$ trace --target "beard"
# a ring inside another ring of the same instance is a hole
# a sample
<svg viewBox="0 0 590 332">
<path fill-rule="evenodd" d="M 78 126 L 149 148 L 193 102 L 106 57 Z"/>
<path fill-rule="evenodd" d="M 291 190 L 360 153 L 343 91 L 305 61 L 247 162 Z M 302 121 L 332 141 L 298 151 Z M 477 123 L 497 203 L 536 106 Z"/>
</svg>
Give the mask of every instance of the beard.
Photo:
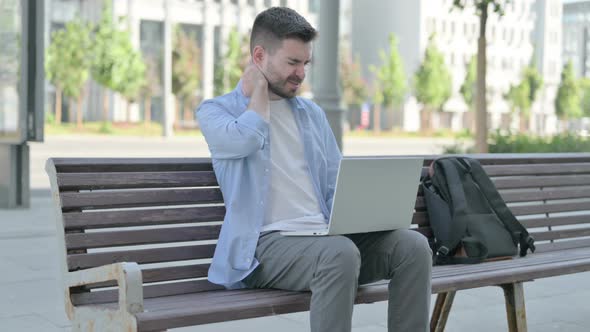
<svg viewBox="0 0 590 332">
<path fill-rule="evenodd" d="M 288 79 L 282 80 L 277 80 L 273 81 L 267 80 L 269 89 L 271 92 L 282 98 L 292 98 L 296 95 L 301 83 L 304 81 L 296 76 L 292 75 L 287 78 Z M 296 84 L 300 85 L 295 88 L 290 88 L 287 86 L 289 83 Z"/>
</svg>

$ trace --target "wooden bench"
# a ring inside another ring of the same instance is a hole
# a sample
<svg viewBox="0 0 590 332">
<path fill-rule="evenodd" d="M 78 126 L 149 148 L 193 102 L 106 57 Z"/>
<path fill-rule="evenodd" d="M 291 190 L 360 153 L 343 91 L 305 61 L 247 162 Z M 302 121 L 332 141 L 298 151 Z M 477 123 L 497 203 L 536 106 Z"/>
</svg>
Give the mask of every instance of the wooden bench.
<svg viewBox="0 0 590 332">
<path fill-rule="evenodd" d="M 58 236 L 62 248 L 60 255 L 64 285 L 66 311 L 73 324 L 73 330 L 158 331 L 178 327 L 303 311 L 309 310 L 310 293 L 275 290 L 225 290 L 208 282 L 206 276 L 225 211 L 222 197 L 209 159 L 49 159 L 46 166 L 56 207 Z M 455 291 L 486 286 L 502 286 L 505 294 L 510 331 L 526 331 L 526 322 L 522 282 L 590 270 L 590 154 L 515 154 L 511 155 L 474 155 L 485 167 L 513 211 L 537 240 L 537 252 L 522 258 L 471 265 L 437 266 L 433 269 L 432 292 L 438 295 L 431 322 L 432 330 L 443 331 Z M 360 287 L 356 303 L 369 303 L 387 300 L 387 283 L 382 282 Z M 421 192 L 418 193 L 413 223 L 416 230 L 432 238 Z M 433 158 L 428 155 L 425 165 Z"/>
</svg>

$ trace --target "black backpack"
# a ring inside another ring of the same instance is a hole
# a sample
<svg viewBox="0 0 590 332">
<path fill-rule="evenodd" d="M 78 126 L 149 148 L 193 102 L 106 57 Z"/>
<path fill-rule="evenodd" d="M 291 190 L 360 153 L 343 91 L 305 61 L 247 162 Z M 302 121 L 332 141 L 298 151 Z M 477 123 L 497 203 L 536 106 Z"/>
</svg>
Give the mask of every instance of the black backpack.
<svg viewBox="0 0 590 332">
<path fill-rule="evenodd" d="M 478 263 L 486 259 L 509 257 L 516 255 L 518 243 L 520 247 L 520 256 L 525 256 L 529 248 L 533 253 L 535 248 L 533 239 L 508 208 L 490 179 L 477 160 L 464 157 L 445 157 L 434 160 L 430 166 L 429 173 L 423 180 L 422 185 L 428 214 L 435 240 L 434 244 L 435 264 L 467 264 Z"/>
</svg>

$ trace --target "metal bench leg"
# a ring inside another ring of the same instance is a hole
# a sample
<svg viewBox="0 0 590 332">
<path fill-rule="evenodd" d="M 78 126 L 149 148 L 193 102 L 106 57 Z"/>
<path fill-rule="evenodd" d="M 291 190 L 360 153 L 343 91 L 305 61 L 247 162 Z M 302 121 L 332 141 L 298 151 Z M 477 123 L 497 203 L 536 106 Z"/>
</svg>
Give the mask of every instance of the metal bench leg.
<svg viewBox="0 0 590 332">
<path fill-rule="evenodd" d="M 504 284 L 500 286 L 503 288 L 505 299 L 507 316 L 509 331 L 512 332 L 526 332 L 527 330 L 525 305 L 523 283 L 521 282 L 516 282 L 518 283 Z"/>
<path fill-rule="evenodd" d="M 447 321 L 453 302 L 455 295 L 456 291 L 452 291 L 444 293 L 438 293 L 436 301 L 433 311 L 430 324 L 430 332 L 440 332 L 444 331 Z"/>
</svg>

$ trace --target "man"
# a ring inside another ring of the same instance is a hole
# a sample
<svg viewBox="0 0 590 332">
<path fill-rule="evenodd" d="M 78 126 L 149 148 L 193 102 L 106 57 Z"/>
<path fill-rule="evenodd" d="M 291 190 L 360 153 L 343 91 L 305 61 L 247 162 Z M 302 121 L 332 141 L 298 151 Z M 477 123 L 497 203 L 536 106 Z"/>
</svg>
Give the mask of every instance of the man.
<svg viewBox="0 0 590 332">
<path fill-rule="evenodd" d="M 426 240 L 421 234 L 409 230 L 323 237 L 287 237 L 280 235 L 280 230 L 293 230 L 325 227 L 329 216 L 341 154 L 323 111 L 313 102 L 296 96 L 312 57 L 312 43 L 317 31 L 302 17 L 292 9 L 275 7 L 260 13 L 256 18 L 252 29 L 250 47 L 252 59 L 235 90 L 226 95 L 205 101 L 198 109 L 197 116 L 211 153 L 213 164 L 226 204 L 226 215 L 209 273 L 209 281 L 231 288 L 274 288 L 297 291 L 312 290 L 310 317 L 312 331 L 350 331 L 353 306 L 358 284 L 390 278 L 388 322 L 390 331 L 426 331 L 430 301 L 431 253 Z"/>
</svg>

